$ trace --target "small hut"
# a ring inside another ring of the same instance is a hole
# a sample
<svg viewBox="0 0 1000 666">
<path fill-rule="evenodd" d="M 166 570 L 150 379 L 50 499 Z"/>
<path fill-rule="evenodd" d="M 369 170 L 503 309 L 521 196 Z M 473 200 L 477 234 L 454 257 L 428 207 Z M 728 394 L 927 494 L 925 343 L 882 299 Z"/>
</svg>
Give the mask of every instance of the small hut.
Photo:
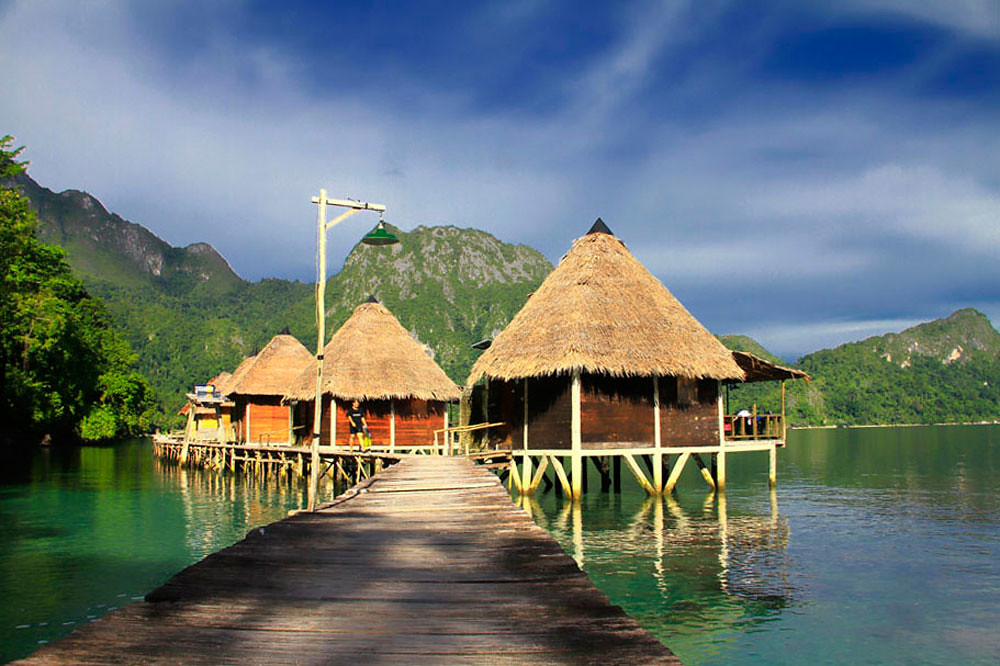
<svg viewBox="0 0 1000 666">
<path fill-rule="evenodd" d="M 355 399 L 361 404 L 374 445 L 391 447 L 428 446 L 433 440 L 434 430 L 447 427 L 447 403 L 460 399 L 461 391 L 434 361 L 420 342 L 413 338 L 386 307 L 372 298 L 356 308 L 352 315 L 332 337 L 323 352 L 323 407 L 321 443 L 346 444 L 350 433 L 346 413 Z M 299 374 L 286 393 L 286 402 L 296 402 L 295 423 L 303 427 L 306 442 L 311 443 L 316 386 L 316 372 L 314 364 Z"/>
<path fill-rule="evenodd" d="M 204 384 L 194 386 L 194 390 L 186 395 L 187 401 L 178 414 L 186 417 L 185 440 L 201 440 L 230 441 L 235 438 L 232 426 L 232 408 L 235 404 L 227 399 L 224 389 L 233 376 L 227 372 L 222 372 Z"/>
<path fill-rule="evenodd" d="M 282 403 L 282 398 L 293 379 L 308 368 L 314 367 L 313 355 L 296 339 L 287 332 L 276 335 L 258 354 L 245 358 L 222 389 L 233 402 L 233 418 L 236 440 L 241 443 L 290 444 L 295 442 L 291 408 Z"/>
<path fill-rule="evenodd" d="M 570 495 L 578 497 L 582 491 L 584 458 L 621 456 L 642 485 L 650 492 L 662 491 L 665 456 L 674 453 L 719 452 L 723 443 L 720 386 L 723 381 L 744 379 L 744 373 L 733 357 L 627 249 L 599 218 L 586 236 L 581 237 L 474 365 L 466 383 L 488 381 L 488 420 L 507 424 L 499 435 L 526 467 L 519 480 L 525 485 L 532 481 L 531 464 L 554 465 L 562 483 L 567 483 L 560 458 L 570 456 L 572 464 Z M 646 460 L 653 479 L 649 481 L 636 463 L 637 455 Z"/>
</svg>

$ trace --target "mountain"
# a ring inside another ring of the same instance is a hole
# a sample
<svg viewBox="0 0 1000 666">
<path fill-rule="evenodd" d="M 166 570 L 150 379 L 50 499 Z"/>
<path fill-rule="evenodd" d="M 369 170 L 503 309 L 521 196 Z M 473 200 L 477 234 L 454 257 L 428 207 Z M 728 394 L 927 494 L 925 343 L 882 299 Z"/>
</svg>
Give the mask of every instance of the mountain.
<svg viewBox="0 0 1000 666">
<path fill-rule="evenodd" d="M 747 352 L 777 365 L 787 366 L 791 365 L 786 361 L 778 357 L 769 351 L 756 341 L 748 336 L 742 335 L 718 335 L 717 337 L 727 348 L 731 350 Z"/>
<path fill-rule="evenodd" d="M 902 331 L 842 345 L 834 349 L 817 351 L 800 358 L 796 366 L 810 373 L 824 396 L 824 411 L 810 416 L 825 422 L 853 424 L 962 422 L 998 419 L 1000 415 L 1000 335 L 982 313 L 964 308 L 945 318 L 918 325 Z"/>
<path fill-rule="evenodd" d="M 992 354 L 995 358 L 1000 352 L 1000 334 L 995 330 L 986 316 L 970 307 L 955 312 L 948 317 L 917 325 L 896 334 L 891 333 L 884 336 L 870 338 L 857 344 L 866 345 L 887 361 L 905 368 L 911 365 L 915 356 L 933 358 L 945 364 L 956 362 L 966 363 L 984 354 Z"/>
<path fill-rule="evenodd" d="M 222 292 L 235 288 L 242 281 L 220 254 L 208 243 L 195 243 L 182 248 L 174 248 L 141 225 L 130 222 L 108 211 L 96 198 L 86 192 L 72 190 L 56 193 L 39 185 L 26 174 L 19 174 L 14 180 L 31 203 L 41 221 L 39 240 L 63 247 L 75 272 L 83 279 L 110 282 L 131 286 L 148 285 L 170 293 L 181 293 L 192 290 Z"/>
<path fill-rule="evenodd" d="M 140 369 L 152 385 L 166 418 L 180 407 L 185 389 L 224 370 L 233 370 L 240 360 L 287 326 L 310 350 L 315 346 L 314 286 L 276 278 L 252 282 L 241 279 L 215 249 L 201 242 L 175 249 L 143 227 L 107 211 L 95 197 L 75 189 L 56 194 L 22 175 L 18 182 L 40 215 L 42 238 L 65 247 L 73 270 L 82 277 L 90 293 L 102 298 L 140 356 Z M 553 267 L 540 253 L 526 246 L 506 244 L 486 232 L 449 226 L 420 226 L 409 232 L 393 229 L 402 242 L 388 247 L 355 246 L 346 259 L 343 269 L 328 281 L 326 309 L 328 336 L 345 321 L 357 305 L 373 295 L 386 304 L 455 381 L 461 383 L 478 352 L 468 346 L 501 330 Z M 964 308 L 945 318 L 804 356 L 794 365 L 810 374 L 813 382 L 787 382 L 787 411 L 791 424 L 842 424 L 919 423 L 994 420 L 1000 416 L 1000 335 L 981 312 Z M 780 410 L 780 391 L 774 383 L 731 387 L 728 393 L 730 410 L 757 405 L 761 410 Z M 749 352 L 783 366 L 788 364 L 745 335 L 719 336 L 727 347 Z"/>
<path fill-rule="evenodd" d="M 208 244 L 197 243 L 181 248 L 172 247 L 147 229 L 110 212 L 92 195 L 72 189 L 56 194 L 23 175 L 17 181 L 40 217 L 40 237 L 66 249 L 70 264 L 91 293 L 101 298 L 140 356 L 139 369 L 149 380 L 162 407 L 161 420 L 168 419 L 181 407 L 184 391 L 224 370 L 232 371 L 243 357 L 264 345 L 274 334 L 286 327 L 311 350 L 316 344 L 313 284 L 277 279 L 248 282 L 239 277 L 220 254 Z M 402 241 L 390 247 L 375 248 L 359 244 L 350 253 L 341 272 L 328 280 L 326 309 L 328 338 L 350 315 L 354 308 L 370 296 L 378 297 L 429 350 L 453 380 L 462 383 L 477 353 L 469 345 L 502 329 L 553 266 L 541 254 L 527 246 L 507 244 L 480 230 L 421 226 L 409 232 L 391 229 Z"/>
<path fill-rule="evenodd" d="M 809 373 L 813 381 L 808 384 L 796 381 L 787 383 L 787 411 L 790 423 L 802 425 L 965 422 L 997 420 L 1000 416 L 1000 335 L 983 314 L 973 309 L 962 309 L 945 318 L 923 323 L 900 332 L 874 337 L 805 355 L 794 366 Z M 761 409 L 780 410 L 780 391 L 766 383 L 731 388 L 729 396 L 731 410 L 757 404 Z M 774 362 L 774 357 L 755 341 L 744 336 L 720 336 L 726 347 L 756 354 Z"/>
</svg>

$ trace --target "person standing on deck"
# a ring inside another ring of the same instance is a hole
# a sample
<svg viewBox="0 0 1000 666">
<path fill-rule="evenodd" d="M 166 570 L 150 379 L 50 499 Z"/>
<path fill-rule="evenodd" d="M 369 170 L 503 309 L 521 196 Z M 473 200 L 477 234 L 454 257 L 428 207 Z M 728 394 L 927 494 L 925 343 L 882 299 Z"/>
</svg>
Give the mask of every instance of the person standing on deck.
<svg viewBox="0 0 1000 666">
<path fill-rule="evenodd" d="M 348 440 L 349 452 L 353 451 L 353 446 L 354 438 L 357 437 L 360 452 L 363 448 L 363 436 L 364 432 L 367 428 L 367 423 L 365 419 L 358 400 L 354 400 L 348 413 L 348 417 L 350 429 Z"/>
</svg>

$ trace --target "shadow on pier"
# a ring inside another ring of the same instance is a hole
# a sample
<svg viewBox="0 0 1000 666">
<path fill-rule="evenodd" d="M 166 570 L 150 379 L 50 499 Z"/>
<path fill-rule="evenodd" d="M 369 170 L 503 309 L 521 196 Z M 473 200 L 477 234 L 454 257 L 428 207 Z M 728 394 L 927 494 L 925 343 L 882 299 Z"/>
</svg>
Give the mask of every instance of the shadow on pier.
<svg viewBox="0 0 1000 666">
<path fill-rule="evenodd" d="M 242 541 L 185 569 L 140 602 L 127 606 L 41 650 L 22 663 L 274 663 L 524 663 L 679 663 L 676 657 L 594 587 L 569 556 L 509 498 L 494 474 L 458 457 L 409 457 L 313 513 L 301 513 L 251 532 Z"/>
</svg>

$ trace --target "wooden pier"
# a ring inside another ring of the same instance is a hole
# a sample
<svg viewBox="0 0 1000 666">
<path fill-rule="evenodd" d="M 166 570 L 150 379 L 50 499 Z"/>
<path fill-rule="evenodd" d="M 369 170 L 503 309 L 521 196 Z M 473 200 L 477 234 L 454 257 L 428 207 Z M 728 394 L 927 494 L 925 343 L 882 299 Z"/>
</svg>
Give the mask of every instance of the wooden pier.
<svg viewBox="0 0 1000 666">
<path fill-rule="evenodd" d="M 19 663 L 403 663 L 407 664 L 472 663 L 680 664 L 670 651 L 606 598 L 544 530 L 513 504 L 494 473 L 458 456 L 409 456 L 312 513 L 301 513 L 253 531 L 242 541 L 185 569 L 146 597 L 76 631 Z"/>
</svg>

